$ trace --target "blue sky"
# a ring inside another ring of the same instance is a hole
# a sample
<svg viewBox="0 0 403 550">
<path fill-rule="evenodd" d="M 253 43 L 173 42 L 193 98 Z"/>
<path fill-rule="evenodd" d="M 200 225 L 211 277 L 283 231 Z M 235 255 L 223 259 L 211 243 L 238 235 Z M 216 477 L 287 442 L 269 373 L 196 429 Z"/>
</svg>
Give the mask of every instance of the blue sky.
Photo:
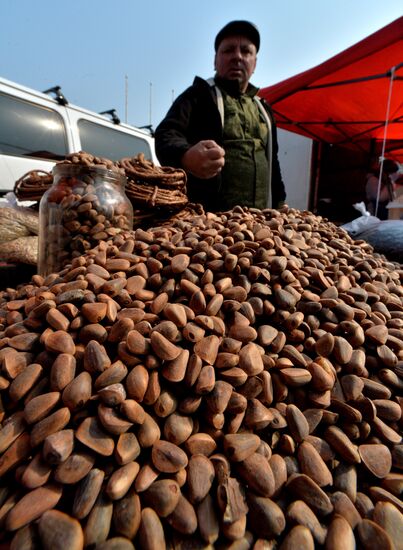
<svg viewBox="0 0 403 550">
<path fill-rule="evenodd" d="M 402 0 L 211 0 L 194 1 L 190 0 L 70 0 L 66 2 L 55 2 L 51 0 L 0 0 L 0 76 L 40 91 L 59 84 L 70 103 L 98 112 L 116 107 L 121 120 L 137 126 L 151 124 L 155 127 L 165 114 L 173 99 L 191 83 L 195 75 L 207 78 L 213 75 L 214 37 L 224 24 L 233 19 L 248 19 L 257 25 L 261 33 L 261 46 L 257 69 L 252 80 L 255 85 L 262 87 L 275 83 L 322 62 L 403 15 Z"/>
</svg>

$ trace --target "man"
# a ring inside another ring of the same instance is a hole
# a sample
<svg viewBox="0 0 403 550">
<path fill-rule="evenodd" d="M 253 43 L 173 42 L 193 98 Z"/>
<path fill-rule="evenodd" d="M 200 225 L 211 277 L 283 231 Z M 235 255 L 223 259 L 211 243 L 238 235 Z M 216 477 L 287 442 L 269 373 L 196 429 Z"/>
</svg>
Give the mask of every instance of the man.
<svg viewBox="0 0 403 550">
<path fill-rule="evenodd" d="M 368 211 L 382 220 L 388 219 L 389 213 L 387 207 L 388 203 L 394 199 L 394 188 L 393 184 L 399 173 L 399 165 L 394 161 L 390 159 L 384 159 L 383 163 L 381 184 L 379 187 L 379 176 L 374 174 L 380 171 L 380 165 L 375 165 L 374 171 L 367 174 L 367 180 L 365 190 Z"/>
<path fill-rule="evenodd" d="M 255 70 L 260 41 L 259 31 L 252 23 L 245 21 L 231 21 L 217 35 L 215 41 L 215 77 L 207 81 L 197 76 L 192 85 L 177 98 L 156 130 L 155 137 L 156 152 L 161 165 L 184 168 L 188 176 L 188 195 L 191 202 L 201 203 L 207 211 L 222 211 L 230 209 L 237 205 L 260 208 L 272 207 L 279 208 L 284 202 L 286 196 L 279 165 L 276 126 L 270 107 L 257 96 L 258 89 L 248 82 Z"/>
</svg>

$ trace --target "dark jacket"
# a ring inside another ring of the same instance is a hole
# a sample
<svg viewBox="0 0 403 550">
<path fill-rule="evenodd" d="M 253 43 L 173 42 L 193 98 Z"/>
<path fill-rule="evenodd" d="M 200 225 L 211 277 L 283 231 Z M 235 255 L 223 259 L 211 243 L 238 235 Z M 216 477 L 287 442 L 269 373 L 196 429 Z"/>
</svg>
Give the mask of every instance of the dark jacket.
<svg viewBox="0 0 403 550">
<path fill-rule="evenodd" d="M 223 130 L 220 115 L 217 107 L 215 90 L 208 82 L 196 76 L 192 85 L 183 92 L 175 101 L 169 110 L 166 116 L 158 126 L 155 133 L 155 143 L 157 157 L 163 166 L 181 167 L 181 158 L 190 147 L 202 140 L 213 140 L 222 146 L 223 138 Z M 207 211 L 214 211 L 219 202 L 218 197 L 220 186 L 220 174 L 208 180 L 201 180 L 188 173 L 188 194 L 190 202 L 202 203 Z M 272 140 L 273 144 L 272 161 L 272 177 L 271 190 L 273 207 L 277 207 L 279 203 L 285 200 L 286 195 L 278 160 L 278 148 L 276 128 L 271 110 L 268 104 L 261 100 L 272 121 Z"/>
</svg>

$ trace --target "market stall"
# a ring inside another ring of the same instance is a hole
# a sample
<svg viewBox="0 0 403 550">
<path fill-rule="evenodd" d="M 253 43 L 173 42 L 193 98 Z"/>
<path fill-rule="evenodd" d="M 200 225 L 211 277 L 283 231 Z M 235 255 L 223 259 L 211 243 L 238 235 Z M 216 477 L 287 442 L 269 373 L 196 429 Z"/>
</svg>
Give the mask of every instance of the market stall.
<svg viewBox="0 0 403 550">
<path fill-rule="evenodd" d="M 365 175 L 373 161 L 379 157 L 392 158 L 402 163 L 403 157 L 403 61 L 403 16 L 368 37 L 317 66 L 273 85 L 261 89 L 260 93 L 272 106 L 279 127 L 313 139 L 316 144 L 310 206 L 313 211 L 320 211 L 321 200 L 332 201 L 333 207 L 330 212 L 334 219 L 343 218 L 346 212 L 351 213 L 350 205 L 364 199 Z"/>
</svg>

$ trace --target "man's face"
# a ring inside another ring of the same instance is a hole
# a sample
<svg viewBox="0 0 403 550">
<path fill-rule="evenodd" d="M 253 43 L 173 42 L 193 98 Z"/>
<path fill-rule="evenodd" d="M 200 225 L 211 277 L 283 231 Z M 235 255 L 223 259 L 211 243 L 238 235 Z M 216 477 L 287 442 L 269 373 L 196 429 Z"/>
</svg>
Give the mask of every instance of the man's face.
<svg viewBox="0 0 403 550">
<path fill-rule="evenodd" d="M 245 91 L 247 87 L 250 78 L 254 71 L 256 66 L 257 54 L 255 45 L 246 37 L 241 35 L 235 35 L 224 38 L 219 45 L 215 57 L 215 68 L 218 76 L 230 80 L 237 80 L 240 84 L 241 91 Z"/>
</svg>

